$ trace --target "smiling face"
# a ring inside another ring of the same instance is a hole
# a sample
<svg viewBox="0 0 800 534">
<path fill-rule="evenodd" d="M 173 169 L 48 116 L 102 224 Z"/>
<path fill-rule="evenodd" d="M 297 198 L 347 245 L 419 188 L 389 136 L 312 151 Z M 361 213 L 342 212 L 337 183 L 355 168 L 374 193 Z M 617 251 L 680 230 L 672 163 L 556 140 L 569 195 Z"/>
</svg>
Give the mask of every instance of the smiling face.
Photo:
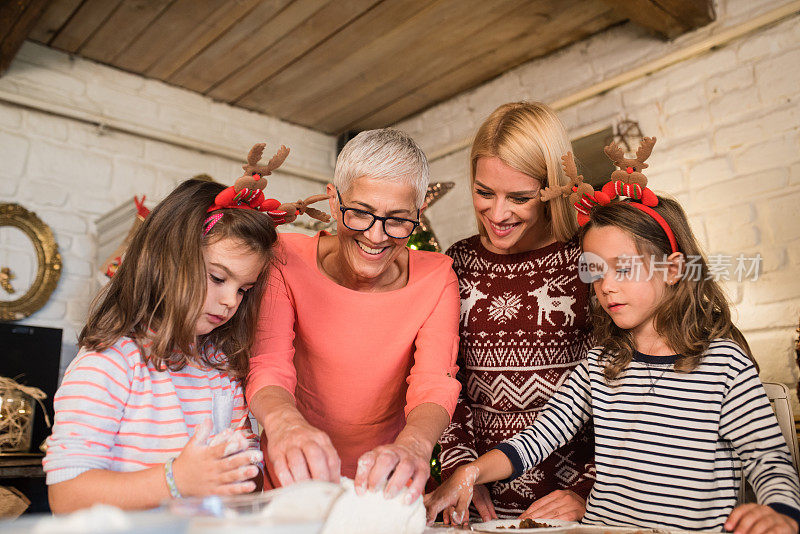
<svg viewBox="0 0 800 534">
<path fill-rule="evenodd" d="M 619 328 L 632 331 L 638 350 L 643 350 L 646 339 L 659 339 L 652 322 L 658 306 L 662 301 L 667 283 L 664 272 L 653 272 L 653 277 L 649 276 L 650 270 L 649 257 L 642 258 L 642 254 L 638 251 L 632 238 L 628 233 L 614 226 L 594 226 L 587 231 L 583 240 L 583 250 L 586 255 L 595 255 L 603 260 L 607 267 L 605 273 L 593 282 L 593 287 L 599 303 Z"/>
<path fill-rule="evenodd" d="M 377 220 L 369 229 L 362 231 L 351 230 L 343 223 L 336 192 L 332 185 L 327 186 L 331 197 L 331 211 L 337 221 L 338 254 L 341 260 L 338 265 L 342 279 L 355 282 L 361 285 L 382 285 L 391 274 L 391 266 L 396 265 L 401 254 L 407 254 L 406 244 L 409 238 L 399 239 L 390 237 L 384 231 L 383 223 Z M 418 220 L 418 211 L 415 204 L 417 194 L 413 186 L 407 183 L 374 179 L 367 176 L 362 176 L 353 180 L 353 185 L 346 191 L 340 191 L 343 207 L 361 210 L 381 216 L 389 216 L 414 220 Z"/>
<path fill-rule="evenodd" d="M 492 252 L 499 254 L 508 254 L 533 250 L 551 242 L 544 206 L 540 199 L 541 182 L 507 165 L 497 157 L 482 157 L 477 160 L 472 188 L 472 198 L 477 218 L 484 228 L 487 236 L 482 236 L 483 245 Z"/>
<path fill-rule="evenodd" d="M 201 314 L 196 323 L 196 335 L 205 335 L 230 320 L 237 311 L 246 291 L 254 286 L 264 266 L 265 258 L 250 250 L 238 241 L 230 238 L 224 238 L 203 247 L 203 254 L 207 280 L 206 297 Z"/>
</svg>

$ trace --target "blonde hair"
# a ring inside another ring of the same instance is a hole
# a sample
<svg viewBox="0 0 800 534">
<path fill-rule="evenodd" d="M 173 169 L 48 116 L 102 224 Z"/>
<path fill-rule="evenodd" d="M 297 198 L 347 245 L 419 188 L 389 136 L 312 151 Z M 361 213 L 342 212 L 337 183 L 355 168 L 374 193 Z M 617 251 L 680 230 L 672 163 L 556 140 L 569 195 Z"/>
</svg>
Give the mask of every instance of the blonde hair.
<svg viewBox="0 0 800 534">
<path fill-rule="evenodd" d="M 501 105 L 481 124 L 475 136 L 470 154 L 471 170 L 471 187 L 474 183 L 478 159 L 485 157 L 497 157 L 507 165 L 541 182 L 541 187 L 566 185 L 570 183 L 561 166 L 561 156 L 572 150 L 566 130 L 554 111 L 544 104 L 536 102 L 517 102 Z M 545 203 L 545 216 L 553 236 L 557 241 L 566 242 L 576 234 L 578 227 L 575 213 L 567 198 L 559 198 Z M 478 219 L 478 228 L 481 235 L 486 235 L 486 230 Z"/>
<path fill-rule="evenodd" d="M 712 340 L 722 338 L 734 340 L 755 364 L 748 344 L 742 333 L 732 322 L 729 303 L 721 287 L 709 274 L 709 269 L 703 252 L 692 232 L 685 213 L 676 200 L 659 196 L 655 211 L 663 217 L 674 233 L 678 250 L 687 258 L 692 258 L 694 271 L 690 277 L 684 272 L 682 278 L 674 285 L 667 285 L 654 317 L 655 330 L 665 338 L 669 347 L 679 355 L 674 364 L 675 371 L 689 372 L 697 367 Z M 633 240 L 638 253 L 646 257 L 665 258 L 673 252 L 664 230 L 653 217 L 633 206 L 627 201 L 613 201 L 606 205 L 593 207 L 589 213 L 590 220 L 580 229 L 581 244 L 587 232 L 593 228 L 613 226 L 627 233 Z M 604 375 L 608 381 L 616 379 L 631 362 L 635 348 L 630 331 L 619 328 L 593 297 L 591 307 L 591 313 L 596 344 L 603 347 Z"/>
<path fill-rule="evenodd" d="M 362 176 L 389 181 L 398 181 L 412 185 L 416 194 L 416 208 L 420 208 L 424 201 L 429 180 L 429 169 L 426 156 L 412 138 L 405 133 L 394 129 L 386 128 L 360 132 L 344 146 L 337 159 L 333 183 L 340 192 L 344 193 L 351 188 L 354 180 Z"/>
</svg>

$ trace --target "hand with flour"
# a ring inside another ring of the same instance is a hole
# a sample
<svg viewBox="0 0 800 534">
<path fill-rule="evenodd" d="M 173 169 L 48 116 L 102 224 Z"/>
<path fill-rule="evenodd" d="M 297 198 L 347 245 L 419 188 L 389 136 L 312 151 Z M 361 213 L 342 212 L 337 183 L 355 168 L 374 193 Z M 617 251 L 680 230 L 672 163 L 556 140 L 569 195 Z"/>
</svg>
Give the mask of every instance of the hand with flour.
<svg viewBox="0 0 800 534">
<path fill-rule="evenodd" d="M 260 472 L 256 464 L 264 461 L 261 451 L 248 448 L 249 442 L 240 431 L 226 431 L 210 439 L 211 421 L 207 419 L 197 426 L 195 433 L 174 461 L 173 469 L 176 486 L 182 496 L 231 495 L 251 492 L 256 489 L 256 484 L 251 480 Z"/>
<path fill-rule="evenodd" d="M 407 488 L 404 498 L 410 503 L 422 495 L 430 473 L 430 460 L 434 445 L 449 422 L 449 414 L 440 406 L 433 403 L 423 403 L 410 411 L 406 420 L 406 424 L 393 443 L 379 446 L 359 457 L 357 470 L 354 481 L 356 492 L 360 495 L 370 491 L 382 491 L 386 498 L 391 499 Z"/>
<path fill-rule="evenodd" d="M 450 512 L 449 522 L 456 525 L 466 523 L 469 519 L 468 508 L 473 498 L 476 485 L 480 485 L 508 478 L 513 472 L 513 467 L 507 456 L 502 452 L 496 449 L 492 449 L 474 461 L 457 468 L 451 476 L 433 492 L 425 496 L 424 503 L 426 508 L 427 522 L 432 523 L 440 512 L 446 511 Z"/>
<path fill-rule="evenodd" d="M 258 391 L 251 400 L 250 406 L 253 413 L 263 426 L 267 443 L 267 456 L 282 487 L 298 482 L 308 480 L 317 480 L 338 483 L 341 472 L 341 461 L 328 435 L 323 431 L 311 425 L 296 408 L 293 396 L 281 387 L 269 386 Z"/>
<path fill-rule="evenodd" d="M 208 447 L 215 447 L 224 443 L 223 456 L 225 457 L 253 448 L 253 442 L 248 438 L 243 430 L 239 429 L 235 430 L 231 428 L 227 428 L 221 432 L 210 437 L 207 442 Z"/>
<path fill-rule="evenodd" d="M 445 511 L 449 512 L 448 523 L 459 525 L 469 521 L 468 507 L 473 498 L 475 485 L 481 470 L 472 462 L 456 469 L 446 481 L 433 492 L 425 496 L 424 502 L 427 513 L 427 522 L 432 523 L 440 512 Z"/>
<path fill-rule="evenodd" d="M 399 494 L 404 488 L 409 487 L 405 497 L 408 503 L 415 501 L 423 492 L 430 473 L 430 458 L 432 446 L 429 447 L 425 444 L 409 439 L 403 441 L 399 440 L 392 444 L 380 446 L 366 453 L 360 457 L 355 478 L 355 491 L 362 496 L 365 492 L 383 489 L 384 496 L 389 499 L 393 498 Z"/>
<path fill-rule="evenodd" d="M 486 522 L 494 519 L 498 519 L 494 506 L 490 492 L 487 486 L 483 484 L 476 484 L 473 489 L 473 494 L 472 501 L 482 521 Z M 451 506 L 445 509 L 443 515 L 442 520 L 445 525 L 450 525 L 455 508 Z"/>
</svg>

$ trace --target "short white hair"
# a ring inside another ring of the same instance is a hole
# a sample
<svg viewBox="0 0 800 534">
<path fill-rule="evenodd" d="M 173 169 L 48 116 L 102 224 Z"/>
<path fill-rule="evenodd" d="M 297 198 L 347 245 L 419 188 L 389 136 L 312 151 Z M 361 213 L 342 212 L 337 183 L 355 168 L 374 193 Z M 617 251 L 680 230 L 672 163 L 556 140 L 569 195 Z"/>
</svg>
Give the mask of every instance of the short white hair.
<svg viewBox="0 0 800 534">
<path fill-rule="evenodd" d="M 340 192 L 349 191 L 355 179 L 364 176 L 374 179 L 407 183 L 413 187 L 416 193 L 416 208 L 420 209 L 424 202 L 429 180 L 429 168 L 426 156 L 410 136 L 398 130 L 387 128 L 361 132 L 347 143 L 338 155 L 333 182 Z"/>
</svg>

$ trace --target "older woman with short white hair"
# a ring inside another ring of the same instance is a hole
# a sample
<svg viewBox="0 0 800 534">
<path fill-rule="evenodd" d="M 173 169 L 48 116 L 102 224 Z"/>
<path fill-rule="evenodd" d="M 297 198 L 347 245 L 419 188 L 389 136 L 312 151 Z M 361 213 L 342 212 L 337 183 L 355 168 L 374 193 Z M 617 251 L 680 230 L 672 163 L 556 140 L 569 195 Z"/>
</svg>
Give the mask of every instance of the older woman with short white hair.
<svg viewBox="0 0 800 534">
<path fill-rule="evenodd" d="M 454 412 L 461 384 L 455 379 L 458 344 L 459 294 L 451 259 L 441 254 L 407 249 L 408 238 L 419 223 L 429 177 L 426 157 L 410 137 L 394 129 L 364 131 L 347 143 L 338 157 L 333 183 L 327 186 L 331 210 L 337 224 L 336 236 L 322 232 L 312 237 L 281 233 L 277 257 L 262 308 L 247 387 L 248 404 L 265 432 L 262 442 L 269 464 L 266 486 L 284 485 L 307 479 L 338 480 L 340 475 L 355 478 L 357 491 L 382 488 L 391 497 L 410 483 L 412 498 L 422 493 L 429 474 L 431 451 Z"/>
</svg>

